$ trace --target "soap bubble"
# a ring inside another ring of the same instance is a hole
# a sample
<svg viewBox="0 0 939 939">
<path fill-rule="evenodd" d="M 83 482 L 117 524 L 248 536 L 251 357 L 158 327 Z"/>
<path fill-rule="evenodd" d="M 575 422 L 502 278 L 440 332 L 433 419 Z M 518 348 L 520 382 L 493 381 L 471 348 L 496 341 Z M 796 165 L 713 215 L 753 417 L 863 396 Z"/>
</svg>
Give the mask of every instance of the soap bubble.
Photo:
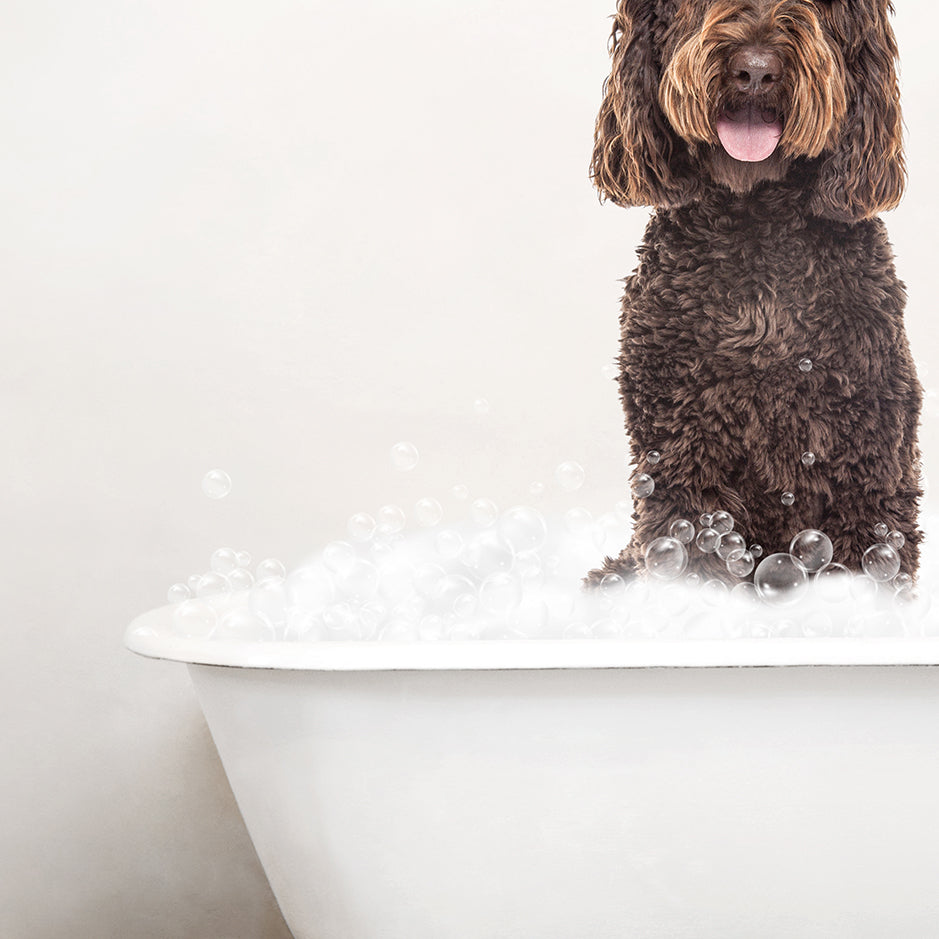
<svg viewBox="0 0 939 939">
<path fill-rule="evenodd" d="M 712 513 L 704 513 L 699 516 L 699 526 L 703 529 L 707 528 L 711 528 Z"/>
<path fill-rule="evenodd" d="M 734 526 L 734 520 L 730 513 L 720 510 L 711 514 L 711 519 L 709 527 L 712 528 L 722 535 L 731 531 Z"/>
<path fill-rule="evenodd" d="M 695 527 L 691 521 L 684 519 L 677 519 L 671 523 L 668 535 L 685 545 L 691 543 L 695 536 Z"/>
<path fill-rule="evenodd" d="M 258 563 L 256 571 L 257 579 L 259 582 L 269 578 L 275 578 L 283 579 L 286 575 L 286 570 L 284 565 L 279 559 L 273 558 L 268 558 Z"/>
<path fill-rule="evenodd" d="M 453 601 L 452 606 L 453 613 L 458 617 L 466 619 L 473 616 L 477 610 L 478 602 L 477 592 L 467 592 L 457 595 Z"/>
<path fill-rule="evenodd" d="M 726 562 L 734 554 L 738 552 L 743 553 L 746 549 L 746 541 L 740 533 L 728 530 L 727 532 L 721 535 L 716 552 L 719 557 Z"/>
<path fill-rule="evenodd" d="M 231 591 L 230 584 L 226 576 L 215 571 L 211 571 L 206 573 L 200 578 L 195 590 L 195 596 L 202 598 L 212 596 L 223 595 Z"/>
<path fill-rule="evenodd" d="M 721 536 L 715 529 L 709 527 L 701 530 L 696 537 L 695 543 L 702 552 L 709 554 L 716 552 L 719 544 Z"/>
<path fill-rule="evenodd" d="M 202 575 L 200 574 L 193 574 L 188 576 L 187 581 L 187 585 L 189 588 L 191 593 L 194 594 Z"/>
<path fill-rule="evenodd" d="M 615 573 L 611 572 L 604 575 L 601 579 L 598 588 L 602 597 L 609 602 L 616 602 L 625 594 L 626 583 L 622 577 Z"/>
<path fill-rule="evenodd" d="M 802 454 L 801 458 L 801 462 L 807 467 L 811 467 L 816 461 L 816 457 L 814 453 L 810 451 L 807 451 Z"/>
<path fill-rule="evenodd" d="M 799 560 L 786 553 L 777 553 L 764 558 L 756 569 L 754 583 L 761 598 L 770 605 L 780 607 L 792 605 L 800 600 L 806 590 L 808 574 L 805 568 Z"/>
<path fill-rule="evenodd" d="M 503 540 L 508 543 L 516 554 L 528 551 L 536 551 L 543 546 L 547 537 L 547 525 L 543 516 L 534 509 L 524 506 L 516 506 L 506 511 L 499 520 L 498 531 Z"/>
<path fill-rule="evenodd" d="M 325 611 L 323 618 L 324 625 L 328 631 L 328 638 L 332 640 L 356 640 L 361 638 L 362 630 L 361 624 L 355 612 L 350 604 L 345 601 L 331 606 Z"/>
<path fill-rule="evenodd" d="M 214 469 L 207 472 L 202 480 L 202 489 L 205 495 L 213 499 L 221 499 L 225 497 L 230 493 L 232 486 L 232 482 L 230 477 L 225 471 L 218 469 Z"/>
<path fill-rule="evenodd" d="M 793 505 L 795 501 L 795 495 L 791 492 L 786 492 L 782 493 L 781 500 L 782 504 L 788 507 Z"/>
<path fill-rule="evenodd" d="M 823 599 L 833 602 L 843 602 L 849 598 L 853 576 L 849 570 L 842 564 L 836 562 L 828 564 L 817 573 L 814 578 L 816 587 Z"/>
<path fill-rule="evenodd" d="M 650 574 L 661 580 L 673 580 L 680 576 L 685 571 L 688 561 L 688 555 L 684 545 L 675 538 L 663 536 L 655 539 L 647 547 L 645 553 L 645 565 Z"/>
<path fill-rule="evenodd" d="M 546 488 L 545 483 L 538 481 L 533 481 L 529 487 L 529 493 L 535 498 L 539 498 L 544 495 Z"/>
<path fill-rule="evenodd" d="M 283 579 L 268 577 L 258 582 L 251 590 L 249 594 L 249 608 L 255 612 L 261 613 L 276 626 L 284 624 L 286 620 L 286 608 L 287 604 L 285 584 Z"/>
<path fill-rule="evenodd" d="M 902 532 L 897 530 L 893 530 L 886 535 L 885 542 L 891 547 L 898 551 L 905 546 L 906 540 Z"/>
<path fill-rule="evenodd" d="M 318 611 L 325 607 L 334 599 L 334 581 L 327 571 L 320 567 L 311 565 L 297 568 L 286 578 L 285 587 L 288 602 L 292 606 L 312 611 Z"/>
<path fill-rule="evenodd" d="M 254 576 L 246 569 L 239 567 L 227 575 L 232 590 L 242 590 L 249 589 L 255 582 Z"/>
<path fill-rule="evenodd" d="M 170 603 L 177 603 L 189 599 L 192 595 L 190 589 L 187 584 L 181 583 L 175 583 L 167 590 L 167 601 Z"/>
<path fill-rule="evenodd" d="M 756 543 L 749 546 L 749 552 L 755 559 L 759 559 L 764 555 L 764 550 L 762 546 Z"/>
<path fill-rule="evenodd" d="M 402 508 L 396 505 L 385 505 L 380 508 L 377 513 L 377 530 L 383 534 L 392 534 L 400 531 L 405 527 L 406 521 L 406 515 Z"/>
<path fill-rule="evenodd" d="M 210 566 L 212 570 L 221 574 L 225 575 L 229 574 L 239 566 L 236 552 L 230 548 L 222 547 L 213 552 L 210 561 Z"/>
<path fill-rule="evenodd" d="M 740 549 L 731 553 L 727 559 L 726 564 L 729 573 L 737 577 L 743 578 L 747 576 L 753 571 L 755 564 L 755 560 L 750 552 Z"/>
<path fill-rule="evenodd" d="M 799 370 L 803 372 L 803 373 L 807 373 L 811 371 L 813 366 L 812 360 L 809 358 L 803 358 L 799 361 L 798 366 Z"/>
<path fill-rule="evenodd" d="M 217 624 L 217 615 L 215 609 L 204 601 L 192 599 L 181 601 L 175 608 L 173 614 L 173 628 L 177 634 L 186 638 L 199 639 L 209 638 Z"/>
<path fill-rule="evenodd" d="M 334 572 L 339 572 L 352 564 L 356 557 L 356 552 L 352 545 L 342 541 L 334 541 L 326 545 L 323 552 L 323 562 L 328 569 Z"/>
<path fill-rule="evenodd" d="M 442 557 L 449 559 L 457 558 L 463 549 L 463 539 L 460 533 L 451 529 L 444 529 L 439 532 L 435 538 L 434 543 L 436 552 Z"/>
<path fill-rule="evenodd" d="M 426 598 L 434 597 L 447 572 L 441 565 L 431 562 L 426 562 L 419 565 L 414 572 L 413 581 L 414 587 L 420 595 Z"/>
<path fill-rule="evenodd" d="M 493 525 L 496 521 L 499 515 L 499 511 L 497 506 L 492 500 L 485 498 L 478 498 L 472 504 L 471 512 L 473 520 L 479 527 L 487 527 Z"/>
<path fill-rule="evenodd" d="M 593 523 L 593 517 L 588 509 L 581 507 L 575 507 L 568 510 L 564 513 L 565 525 L 570 533 L 576 535 L 582 535 L 588 531 Z"/>
<path fill-rule="evenodd" d="M 875 536 L 881 539 L 885 539 L 889 532 L 889 527 L 884 523 L 882 522 L 875 525 L 874 530 Z"/>
<path fill-rule="evenodd" d="M 363 558 L 357 558 L 353 563 L 334 576 L 334 581 L 339 590 L 348 597 L 363 602 L 374 596 L 378 589 L 380 577 L 378 567 L 370 561 Z"/>
<path fill-rule="evenodd" d="M 376 529 L 376 523 L 374 518 L 367 513 L 362 512 L 352 515 L 348 521 L 347 528 L 348 532 L 355 541 L 364 542 L 371 540 L 375 533 Z"/>
<path fill-rule="evenodd" d="M 638 475 L 634 481 L 632 489 L 633 497 L 639 499 L 646 498 L 654 492 L 655 484 L 653 478 L 649 475 L 644 473 Z"/>
<path fill-rule="evenodd" d="M 731 597 L 737 600 L 748 603 L 755 603 L 759 601 L 759 594 L 754 584 L 749 582 L 742 582 L 735 585 L 731 590 Z M 752 571 L 752 555 L 750 558 Z M 737 575 L 741 577 L 747 575 Z M 749 552 L 744 553 L 749 555 Z"/>
<path fill-rule="evenodd" d="M 913 579 L 909 573 L 900 573 L 893 579 L 892 584 L 895 590 L 902 589 L 913 584 Z"/>
<path fill-rule="evenodd" d="M 439 524 L 443 517 L 443 509 L 439 501 L 433 498 L 427 497 L 419 500 L 415 506 L 415 514 L 420 525 L 424 527 L 431 528 Z"/>
<path fill-rule="evenodd" d="M 902 609 L 905 615 L 913 619 L 922 619 L 929 610 L 932 603 L 930 595 L 926 592 L 911 584 L 906 584 L 896 591 L 894 597 L 895 601 Z"/>
<path fill-rule="evenodd" d="M 486 398 L 480 397 L 475 400 L 473 406 L 475 413 L 482 416 L 488 414 L 490 410 L 490 403 Z"/>
<path fill-rule="evenodd" d="M 900 559 L 896 549 L 885 543 L 878 543 L 867 549 L 862 558 L 862 567 L 866 575 L 872 580 L 878 583 L 890 581 L 896 576 L 900 568 Z"/>
<path fill-rule="evenodd" d="M 853 576 L 850 582 L 850 592 L 854 599 L 864 604 L 872 603 L 877 597 L 878 593 L 878 586 L 877 582 L 867 575 L 861 575 Z"/>
<path fill-rule="evenodd" d="M 605 379 L 612 380 L 616 379 L 619 374 L 619 367 L 614 363 L 608 363 L 601 367 L 601 374 Z"/>
<path fill-rule="evenodd" d="M 659 464 L 661 457 L 661 453 L 656 450 L 650 450 L 646 455 L 646 459 L 649 464 L 654 465 Z"/>
<path fill-rule="evenodd" d="M 250 568 L 252 561 L 252 555 L 247 551 L 239 551 L 236 555 L 237 565 L 242 568 Z"/>
<path fill-rule="evenodd" d="M 391 449 L 390 455 L 392 464 L 395 469 L 402 472 L 407 472 L 413 470 L 417 465 L 419 461 L 419 453 L 416 447 L 410 442 L 403 441 L 395 444 Z"/>
<path fill-rule="evenodd" d="M 277 638 L 275 627 L 271 622 L 262 612 L 243 607 L 239 607 L 227 613 L 220 621 L 213 635 L 213 639 L 222 639 L 251 642 L 266 641 L 273 641 Z"/>
<path fill-rule="evenodd" d="M 450 491 L 452 496 L 459 501 L 466 501 L 469 497 L 469 491 L 468 487 L 462 484 L 457 484 L 452 487 Z"/>
<path fill-rule="evenodd" d="M 482 583 L 479 589 L 479 603 L 483 609 L 492 614 L 504 615 L 509 613 L 519 606 L 522 596 L 521 586 L 515 578 L 508 574 L 499 572 L 489 575 Z"/>
<path fill-rule="evenodd" d="M 446 612 L 452 611 L 454 603 L 464 596 L 475 597 L 476 589 L 474 583 L 467 577 L 455 574 L 447 574 L 439 583 L 432 599 L 439 608 Z"/>
<path fill-rule="evenodd" d="M 472 539 L 464 548 L 461 554 L 461 559 L 463 563 L 481 577 L 485 577 L 492 573 L 508 571 L 512 567 L 514 560 L 514 552 L 510 544 L 495 531 L 484 531 Z"/>
<path fill-rule="evenodd" d="M 574 491 L 582 487 L 585 480 L 585 472 L 583 467 L 575 461 L 567 461 L 562 463 L 555 469 L 555 476 L 561 488 L 567 491 Z"/>
<path fill-rule="evenodd" d="M 831 540 L 821 530 L 807 529 L 798 533 L 792 540 L 789 547 L 790 554 L 800 561 L 805 568 L 810 574 L 818 572 L 831 562 L 833 555 L 833 546 Z"/>
<path fill-rule="evenodd" d="M 716 579 L 708 579 L 701 588 L 701 597 L 707 603 L 713 605 L 722 605 L 726 600 L 729 590 L 726 584 Z"/>
<path fill-rule="evenodd" d="M 435 641 L 442 638 L 444 630 L 444 620 L 439 614 L 428 614 L 421 619 L 418 625 L 418 634 L 420 639 L 426 641 Z"/>
</svg>

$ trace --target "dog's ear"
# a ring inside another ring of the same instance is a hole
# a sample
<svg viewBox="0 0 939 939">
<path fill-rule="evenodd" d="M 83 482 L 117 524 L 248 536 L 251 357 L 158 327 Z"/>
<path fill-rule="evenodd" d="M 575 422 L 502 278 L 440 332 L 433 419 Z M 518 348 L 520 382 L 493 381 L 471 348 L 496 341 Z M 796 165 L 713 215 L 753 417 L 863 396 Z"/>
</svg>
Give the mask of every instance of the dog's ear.
<svg viewBox="0 0 939 939">
<path fill-rule="evenodd" d="M 820 158 L 818 175 L 811 203 L 812 210 L 818 215 L 845 221 L 864 219 L 895 207 L 902 197 L 906 181 L 901 107 L 896 70 L 898 51 L 889 16 L 893 8 L 888 0 L 855 0 L 848 8 L 852 23 L 845 29 L 852 38 L 844 49 L 848 106 L 839 142 Z"/>
<path fill-rule="evenodd" d="M 611 38 L 612 70 L 603 87 L 603 100 L 596 124 L 591 176 L 601 195 L 622 206 L 675 206 L 689 201 L 699 184 L 690 166 L 687 148 L 674 132 L 658 103 L 661 66 L 656 33 L 665 27 L 656 21 L 654 0 L 620 0 Z"/>
</svg>

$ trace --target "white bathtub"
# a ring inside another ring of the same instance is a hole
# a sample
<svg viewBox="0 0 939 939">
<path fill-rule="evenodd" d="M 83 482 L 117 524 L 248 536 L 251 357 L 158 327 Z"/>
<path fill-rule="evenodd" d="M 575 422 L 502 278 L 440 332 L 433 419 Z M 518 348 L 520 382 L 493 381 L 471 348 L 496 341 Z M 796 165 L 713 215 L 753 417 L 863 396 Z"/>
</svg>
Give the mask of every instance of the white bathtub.
<svg viewBox="0 0 939 939">
<path fill-rule="evenodd" d="M 923 939 L 939 934 L 939 669 L 939 639 L 785 639 L 668 641 L 493 641 L 422 643 L 240 643 L 175 639 L 168 607 L 140 617 L 127 629 L 126 644 L 141 655 L 186 661 L 246 825 L 295 939 L 795 939 L 881 939 L 889 935 Z"/>
</svg>

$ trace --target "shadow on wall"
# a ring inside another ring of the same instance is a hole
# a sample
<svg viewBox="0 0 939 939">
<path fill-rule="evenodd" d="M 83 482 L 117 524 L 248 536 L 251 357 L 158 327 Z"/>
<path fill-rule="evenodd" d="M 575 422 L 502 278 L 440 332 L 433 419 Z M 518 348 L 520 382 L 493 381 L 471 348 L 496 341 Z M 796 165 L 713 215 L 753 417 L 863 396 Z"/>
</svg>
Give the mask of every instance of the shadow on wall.
<svg viewBox="0 0 939 939">
<path fill-rule="evenodd" d="M 150 759 L 97 777 L 101 787 L 94 800 L 76 793 L 71 800 L 50 809 L 59 819 L 38 828 L 58 831 L 57 843 L 46 845 L 44 870 L 23 871 L 24 878 L 45 880 L 49 888 L 48 902 L 39 906 L 29 902 L 30 890 L 16 891 L 21 901 L 0 915 L 0 933 L 35 939 L 93 936 L 106 939 L 291 939 L 252 845 L 209 732 L 195 700 L 184 701 L 140 752 Z"/>
</svg>

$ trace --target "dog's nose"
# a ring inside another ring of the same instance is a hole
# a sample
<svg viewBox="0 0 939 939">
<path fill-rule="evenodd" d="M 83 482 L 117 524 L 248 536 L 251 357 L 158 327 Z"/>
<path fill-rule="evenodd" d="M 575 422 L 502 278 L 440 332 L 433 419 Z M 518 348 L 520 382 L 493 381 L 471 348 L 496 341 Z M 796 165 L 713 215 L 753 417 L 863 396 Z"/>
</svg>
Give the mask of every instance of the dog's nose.
<svg viewBox="0 0 939 939">
<path fill-rule="evenodd" d="M 782 62 L 779 56 L 773 51 L 754 46 L 748 46 L 739 50 L 731 57 L 729 65 L 732 81 L 738 90 L 750 94 L 760 94 L 772 90 L 782 77 Z"/>
</svg>

